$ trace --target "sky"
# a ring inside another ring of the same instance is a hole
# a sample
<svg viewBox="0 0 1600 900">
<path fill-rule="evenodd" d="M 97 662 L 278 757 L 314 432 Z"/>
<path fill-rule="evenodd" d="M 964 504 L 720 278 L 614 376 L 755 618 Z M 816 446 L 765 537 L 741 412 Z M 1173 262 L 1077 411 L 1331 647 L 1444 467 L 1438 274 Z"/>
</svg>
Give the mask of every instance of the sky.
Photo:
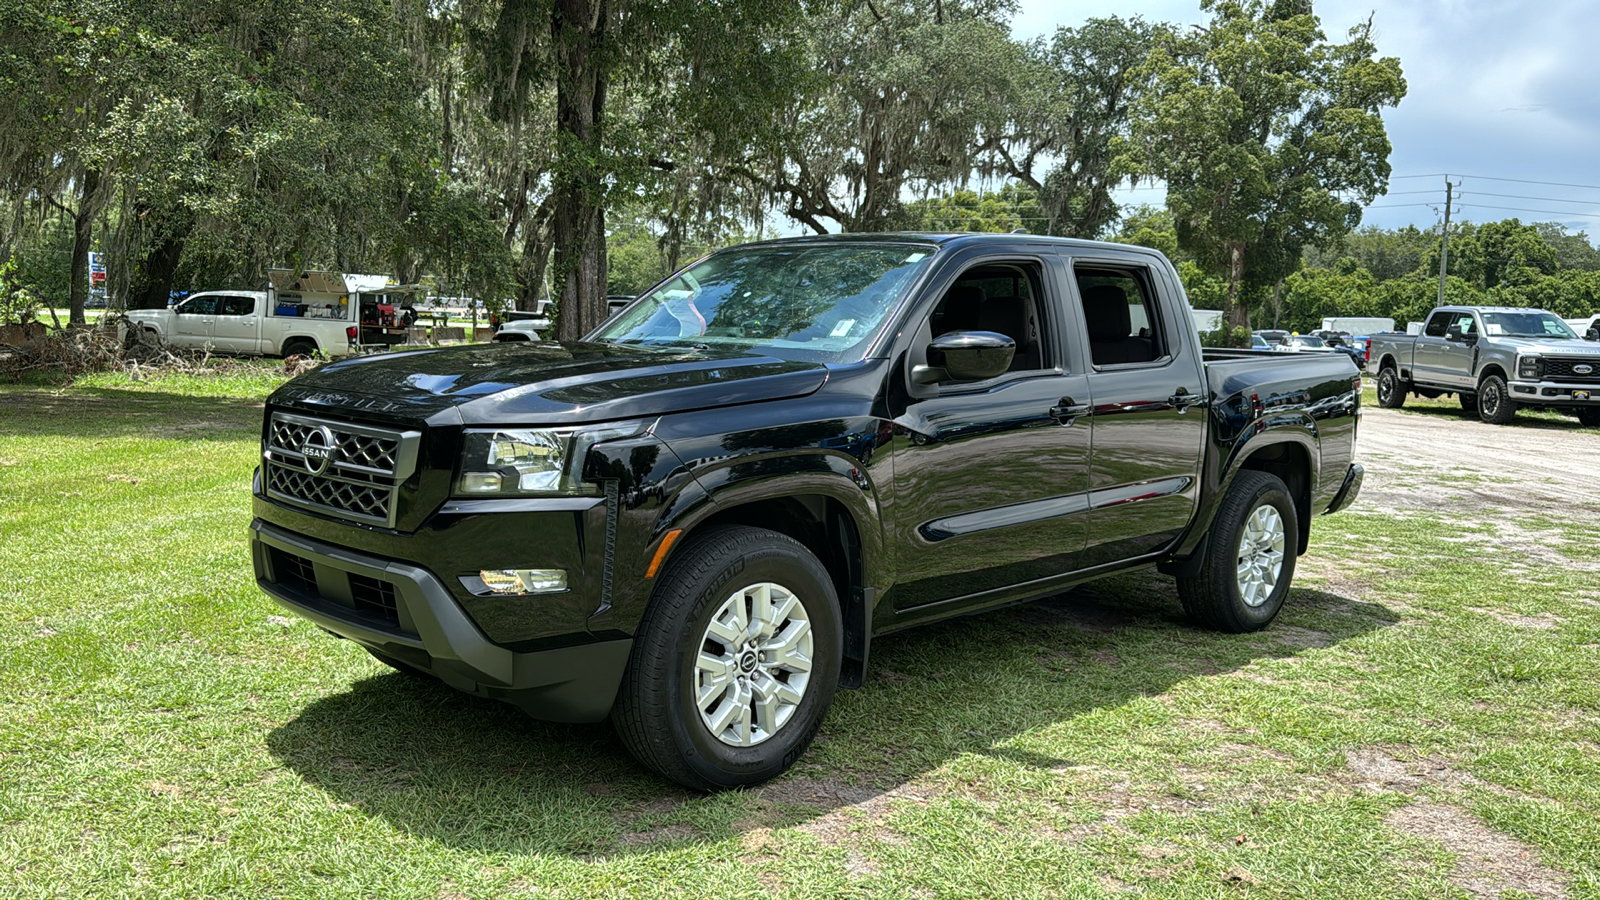
<svg viewBox="0 0 1600 900">
<path fill-rule="evenodd" d="M 1383 113 L 1392 148 L 1389 194 L 1374 201 L 1362 222 L 1385 227 L 1436 227 L 1444 207 L 1445 175 L 1460 186 L 1451 219 L 1481 222 L 1517 217 L 1526 222 L 1555 221 L 1600 240 L 1600 93 L 1594 75 L 1600 64 L 1600 3 L 1595 0 L 1317 0 L 1315 10 L 1329 39 L 1342 41 L 1348 28 L 1372 16 L 1379 55 L 1399 57 L 1409 91 L 1399 106 Z M 1093 17 L 1119 16 L 1194 25 L 1210 19 L 1195 0 L 1077 0 L 1020 0 L 1011 28 L 1018 39 L 1045 36 Z M 1162 202 L 1160 188 L 1122 194 L 1122 202 Z"/>
</svg>

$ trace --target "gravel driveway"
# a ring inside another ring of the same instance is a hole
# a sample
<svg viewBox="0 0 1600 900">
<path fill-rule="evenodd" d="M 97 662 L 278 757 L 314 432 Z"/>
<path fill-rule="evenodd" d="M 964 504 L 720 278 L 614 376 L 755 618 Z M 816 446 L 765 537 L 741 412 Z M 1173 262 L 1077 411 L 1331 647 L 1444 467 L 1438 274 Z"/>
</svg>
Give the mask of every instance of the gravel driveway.
<svg viewBox="0 0 1600 900">
<path fill-rule="evenodd" d="M 1509 426 L 1487 425 L 1454 409 L 1430 408 L 1397 411 L 1365 406 L 1357 444 L 1357 458 L 1366 468 L 1365 483 L 1354 509 L 1403 515 L 1422 513 L 1459 513 L 1481 519 L 1510 520 L 1545 515 L 1571 522 L 1581 510 L 1591 521 L 1600 511 L 1600 440 L 1591 429 L 1581 429 L 1575 420 L 1553 421 L 1522 417 Z"/>
</svg>

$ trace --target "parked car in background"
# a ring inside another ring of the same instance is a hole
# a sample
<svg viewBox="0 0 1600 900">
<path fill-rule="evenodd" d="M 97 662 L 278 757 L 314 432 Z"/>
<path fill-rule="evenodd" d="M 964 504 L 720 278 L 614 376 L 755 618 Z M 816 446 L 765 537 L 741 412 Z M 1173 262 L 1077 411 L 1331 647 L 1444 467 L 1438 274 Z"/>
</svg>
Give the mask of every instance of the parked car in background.
<svg viewBox="0 0 1600 900">
<path fill-rule="evenodd" d="M 1251 349 L 1258 350 L 1267 350 L 1269 351 L 1273 349 L 1273 345 L 1266 340 L 1260 333 L 1252 333 L 1251 338 Z"/>
<path fill-rule="evenodd" d="M 1394 318 L 1376 317 L 1361 317 L 1346 316 L 1342 317 L 1326 317 L 1322 319 L 1320 330 L 1354 334 L 1359 333 L 1368 334 L 1394 331 L 1396 324 Z"/>
<path fill-rule="evenodd" d="M 1270 345 L 1276 348 L 1282 345 L 1291 335 L 1289 331 L 1276 329 L 1257 329 L 1253 334 L 1260 336 Z"/>
<path fill-rule="evenodd" d="M 1361 353 L 1342 344 L 1331 344 L 1319 336 L 1313 335 L 1291 335 L 1279 349 L 1288 352 L 1313 352 L 1336 353 L 1347 356 L 1360 368 L 1363 362 Z"/>
<path fill-rule="evenodd" d="M 1410 392 L 1429 398 L 1457 394 L 1464 409 L 1477 412 L 1481 420 L 1493 424 L 1510 423 L 1520 407 L 1570 410 L 1586 426 L 1600 425 L 1600 345 L 1580 339 L 1562 319 L 1543 309 L 1453 306 L 1436 308 L 1427 320 L 1421 336 L 1386 334 L 1371 336 L 1368 370 L 1377 376 L 1378 403 L 1385 408 L 1400 408 Z"/>
<path fill-rule="evenodd" d="M 1568 319 L 1564 320 L 1578 336 L 1590 340 L 1600 340 L 1600 313 L 1587 318 Z"/>
<path fill-rule="evenodd" d="M 540 332 L 549 325 L 547 319 L 541 324 L 539 320 L 523 319 L 504 322 L 494 333 L 491 339 L 496 342 L 529 342 L 541 340 Z"/>
</svg>

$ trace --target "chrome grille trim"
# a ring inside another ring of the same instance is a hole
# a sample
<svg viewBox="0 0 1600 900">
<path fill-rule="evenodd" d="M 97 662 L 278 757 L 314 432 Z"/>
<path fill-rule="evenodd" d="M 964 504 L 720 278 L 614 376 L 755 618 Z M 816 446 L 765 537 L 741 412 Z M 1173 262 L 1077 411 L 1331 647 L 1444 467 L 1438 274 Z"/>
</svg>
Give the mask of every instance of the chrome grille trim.
<svg viewBox="0 0 1600 900">
<path fill-rule="evenodd" d="M 268 496 L 284 503 L 353 521 L 395 527 L 399 487 L 415 470 L 422 434 L 417 431 L 398 431 L 274 411 L 263 450 L 264 471 L 263 486 Z M 335 449 L 324 473 L 314 474 L 301 451 L 307 436 L 323 426 L 331 432 Z"/>
</svg>

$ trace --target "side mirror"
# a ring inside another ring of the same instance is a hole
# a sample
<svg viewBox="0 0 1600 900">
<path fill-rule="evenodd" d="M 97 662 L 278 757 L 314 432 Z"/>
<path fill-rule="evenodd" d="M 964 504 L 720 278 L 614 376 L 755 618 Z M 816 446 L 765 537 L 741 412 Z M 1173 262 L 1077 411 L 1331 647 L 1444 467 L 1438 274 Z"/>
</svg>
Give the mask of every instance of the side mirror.
<svg viewBox="0 0 1600 900">
<path fill-rule="evenodd" d="M 1584 335 L 1584 340 L 1595 341 L 1600 341 L 1600 329 L 1592 327 L 1587 329 Z"/>
<path fill-rule="evenodd" d="M 943 367 L 950 380 L 965 381 L 979 381 L 999 376 L 1009 369 L 1016 351 L 1015 341 L 1010 337 L 993 332 L 977 331 L 955 331 L 938 336 L 927 346 L 930 365 Z"/>
<path fill-rule="evenodd" d="M 1459 325 L 1449 325 L 1446 329 L 1445 337 L 1447 341 L 1456 342 L 1462 341 L 1462 334 Z"/>
</svg>

